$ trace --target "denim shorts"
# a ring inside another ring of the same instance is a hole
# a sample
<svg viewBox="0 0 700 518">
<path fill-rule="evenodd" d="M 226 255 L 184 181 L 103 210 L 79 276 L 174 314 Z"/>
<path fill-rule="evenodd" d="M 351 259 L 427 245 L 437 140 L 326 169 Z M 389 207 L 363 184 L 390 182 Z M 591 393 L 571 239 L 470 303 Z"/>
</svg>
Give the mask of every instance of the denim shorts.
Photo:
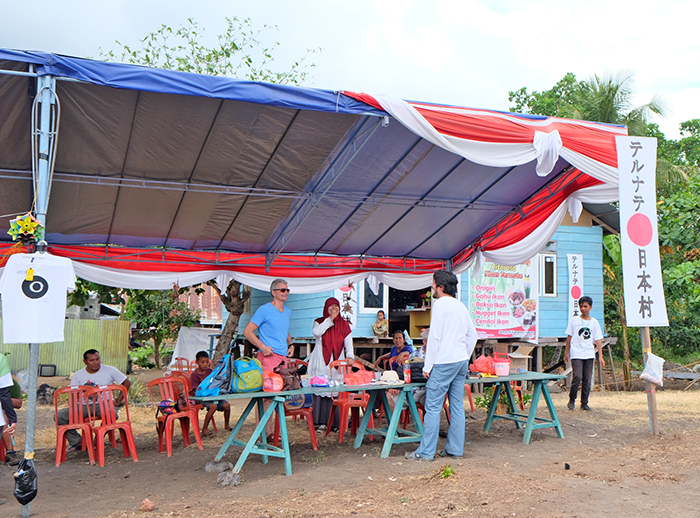
<svg viewBox="0 0 700 518">
<path fill-rule="evenodd" d="M 217 411 L 222 412 L 224 411 L 225 400 L 213 401 L 204 401 L 196 400 L 197 399 L 193 400 L 195 404 L 202 404 L 205 408 L 209 408 L 211 404 L 216 404 L 217 406 Z"/>
</svg>

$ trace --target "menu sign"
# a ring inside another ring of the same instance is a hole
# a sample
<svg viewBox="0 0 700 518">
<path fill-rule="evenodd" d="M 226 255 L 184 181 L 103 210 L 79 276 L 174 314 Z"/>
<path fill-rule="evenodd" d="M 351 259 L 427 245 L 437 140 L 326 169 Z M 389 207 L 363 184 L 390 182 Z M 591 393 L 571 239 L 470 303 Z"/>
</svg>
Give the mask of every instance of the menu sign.
<svg viewBox="0 0 700 518">
<path fill-rule="evenodd" d="M 536 260 L 531 260 L 522 264 L 511 266 L 500 265 L 486 261 L 480 275 L 470 281 L 470 310 L 479 338 L 520 338 L 536 342 L 538 337 L 537 327 L 538 293 L 538 264 Z"/>
</svg>

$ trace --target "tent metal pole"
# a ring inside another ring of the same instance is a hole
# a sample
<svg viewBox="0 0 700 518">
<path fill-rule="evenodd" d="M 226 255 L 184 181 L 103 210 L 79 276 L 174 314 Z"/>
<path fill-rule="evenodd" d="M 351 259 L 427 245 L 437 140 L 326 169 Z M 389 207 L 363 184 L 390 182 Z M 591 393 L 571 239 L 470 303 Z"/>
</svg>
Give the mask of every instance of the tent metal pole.
<svg viewBox="0 0 700 518">
<path fill-rule="evenodd" d="M 34 147 L 32 160 L 34 165 L 35 207 L 36 215 L 45 228 L 49 197 L 50 181 L 55 155 L 55 140 L 57 135 L 52 128 L 57 128 L 58 120 L 52 120 L 52 115 L 58 112 L 54 110 L 57 99 L 55 93 L 55 79 L 51 76 L 43 76 L 38 78 L 38 95 L 37 100 L 40 104 L 40 111 L 38 115 L 38 128 L 32 127 L 33 131 L 39 131 L 34 136 L 33 142 L 38 140 L 38 147 Z M 30 346 L 29 382 L 27 404 L 25 451 L 24 458 L 33 460 L 34 456 L 36 410 L 36 395 L 38 383 L 39 355 L 40 344 L 33 342 Z M 28 518 L 31 514 L 31 503 L 22 506 L 21 517 Z"/>
<path fill-rule="evenodd" d="M 26 433 L 24 458 L 29 459 L 34 459 L 35 431 L 37 390 L 38 384 L 39 356 L 40 345 L 36 343 L 30 343 L 29 383 L 27 394 Z M 31 514 L 31 502 L 22 506 L 21 515 L 22 518 L 28 518 Z"/>
<path fill-rule="evenodd" d="M 42 76 L 38 78 L 37 90 L 38 92 L 36 101 L 40 107 L 38 115 L 37 127 L 31 128 L 35 132 L 33 140 L 37 145 L 33 150 L 35 197 L 35 208 L 36 216 L 45 227 L 50 193 L 51 178 L 55 155 L 55 147 L 57 136 L 58 121 L 57 100 L 55 92 L 56 82 L 54 76 Z"/>
</svg>

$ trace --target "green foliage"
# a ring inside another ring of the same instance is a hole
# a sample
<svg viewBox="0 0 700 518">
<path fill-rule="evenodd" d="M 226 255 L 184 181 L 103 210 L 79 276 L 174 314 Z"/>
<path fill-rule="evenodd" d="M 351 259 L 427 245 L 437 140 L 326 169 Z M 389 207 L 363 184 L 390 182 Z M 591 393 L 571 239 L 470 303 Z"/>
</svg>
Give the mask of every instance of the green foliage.
<svg viewBox="0 0 700 518">
<path fill-rule="evenodd" d="M 694 119 L 680 123 L 680 132 L 683 137 L 679 142 L 680 151 L 685 162 L 690 165 L 696 167 L 700 167 L 700 119 Z"/>
<path fill-rule="evenodd" d="M 671 291 L 671 295 L 677 295 L 683 297 L 688 304 L 700 311 L 700 250 L 698 246 L 700 239 L 700 174 L 694 174 L 683 189 L 675 194 L 661 199 L 658 204 L 659 228 L 659 243 L 663 252 L 662 261 L 666 283 Z"/>
<path fill-rule="evenodd" d="M 306 462 L 310 462 L 314 464 L 321 462 L 325 459 L 325 454 L 324 450 L 320 450 L 310 457 L 305 456 L 307 455 L 302 455 L 302 460 Z"/>
<path fill-rule="evenodd" d="M 195 312 L 188 304 L 177 299 L 177 291 L 164 291 L 132 290 L 131 295 L 125 309 L 126 318 L 136 325 L 141 331 L 141 336 L 146 336 L 153 341 L 156 367 L 160 367 L 160 345 L 164 339 L 175 339 L 181 326 L 191 327 L 199 320 L 200 316 L 199 312 Z"/>
<path fill-rule="evenodd" d="M 277 26 L 263 25 L 261 29 L 256 29 L 249 18 L 241 19 L 234 17 L 225 17 L 226 27 L 224 33 L 217 36 L 217 43 L 209 48 L 204 42 L 204 31 L 194 19 L 190 18 L 178 28 L 174 29 L 164 24 L 140 40 L 141 49 L 116 41 L 120 51 L 99 51 L 100 56 L 108 61 L 124 62 L 165 69 L 209 75 L 245 78 L 254 81 L 299 85 L 308 78 L 308 69 L 316 66 L 305 62 L 309 56 L 320 51 L 320 48 L 307 50 L 306 55 L 293 63 L 284 71 L 275 71 L 270 68 L 275 50 L 280 44 L 276 42 L 268 46 L 262 43 L 260 37 L 264 32 L 277 30 Z"/>
<path fill-rule="evenodd" d="M 127 397 L 129 404 L 147 402 L 149 398 L 148 393 L 147 384 L 139 380 L 138 377 L 133 376 L 129 376 L 129 380 L 131 381 L 131 385 L 128 390 Z"/>
<path fill-rule="evenodd" d="M 650 102 L 640 106 L 633 106 L 630 101 L 633 96 L 633 75 L 629 73 L 601 76 L 595 75 L 588 80 L 578 81 L 573 73 L 567 73 L 552 89 L 539 92 L 535 91 L 531 93 L 525 88 L 509 93 L 509 101 L 515 103 L 511 111 L 541 115 L 579 119 L 627 126 L 631 135 L 646 135 L 649 115 L 653 114 L 663 115 L 665 111 L 664 101 L 656 95 Z"/>
<path fill-rule="evenodd" d="M 449 464 L 448 464 L 444 466 L 444 467 L 440 472 L 440 477 L 444 479 L 449 477 L 455 474 L 456 470 Z"/>
<path fill-rule="evenodd" d="M 579 119 L 578 113 L 574 101 L 580 95 L 581 85 L 573 73 L 567 73 L 552 89 L 541 92 L 534 91 L 530 93 L 525 87 L 513 92 L 509 92 L 509 101 L 516 105 L 509 110 L 514 112 Z"/>
<path fill-rule="evenodd" d="M 105 286 L 82 279 L 78 278 L 76 282 L 76 289 L 68 295 L 67 307 L 74 305 L 84 306 L 87 302 L 91 294 L 97 294 L 99 302 L 110 304 L 118 304 L 123 306 L 127 303 L 124 297 L 128 290 Z"/>
<path fill-rule="evenodd" d="M 151 342 L 141 347 L 131 350 L 129 354 L 134 364 L 144 368 L 153 368 L 157 365 L 149 360 L 149 357 L 155 356 L 155 346 Z M 171 355 L 174 349 L 173 347 L 161 347 L 159 351 L 161 358 L 165 358 L 169 355 Z"/>
<path fill-rule="evenodd" d="M 494 386 L 486 386 L 484 390 L 483 396 L 477 396 L 474 401 L 476 408 L 482 408 L 488 411 L 493 400 L 494 390 Z M 499 397 L 499 402 L 506 406 L 511 413 L 513 410 L 508 399 L 507 394 L 504 390 L 502 390 Z M 523 403 L 525 407 L 531 402 L 532 395 L 523 393 Z"/>
<path fill-rule="evenodd" d="M 690 176 L 688 183 L 672 195 L 661 198 L 658 204 L 659 234 L 664 285 L 669 321 L 669 328 L 652 328 L 652 337 L 663 349 L 663 353 L 667 359 L 676 358 L 682 359 L 691 354 L 700 352 L 700 345 L 697 340 L 700 335 L 700 251 L 698 244 L 700 237 L 700 174 L 696 173 Z"/>
</svg>

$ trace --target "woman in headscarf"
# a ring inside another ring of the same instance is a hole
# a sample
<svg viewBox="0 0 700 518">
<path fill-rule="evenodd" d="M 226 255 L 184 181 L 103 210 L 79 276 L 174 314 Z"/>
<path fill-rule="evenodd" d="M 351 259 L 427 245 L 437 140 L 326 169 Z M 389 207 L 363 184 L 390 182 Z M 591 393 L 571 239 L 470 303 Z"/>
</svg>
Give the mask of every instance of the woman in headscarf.
<svg viewBox="0 0 700 518">
<path fill-rule="evenodd" d="M 310 355 L 308 373 L 310 377 L 324 375 L 330 380 L 334 377 L 339 380 L 338 370 L 331 373 L 330 365 L 332 361 L 347 358 L 350 365 L 354 362 L 353 342 L 350 325 L 340 314 L 340 304 L 336 298 L 328 298 L 325 303 L 322 317 L 315 320 L 312 331 L 316 340 L 314 349 Z M 324 429 L 328 422 L 332 406 L 331 393 L 313 396 L 313 409 L 314 423 L 320 429 Z M 338 427 L 336 422 L 333 427 Z"/>
</svg>

